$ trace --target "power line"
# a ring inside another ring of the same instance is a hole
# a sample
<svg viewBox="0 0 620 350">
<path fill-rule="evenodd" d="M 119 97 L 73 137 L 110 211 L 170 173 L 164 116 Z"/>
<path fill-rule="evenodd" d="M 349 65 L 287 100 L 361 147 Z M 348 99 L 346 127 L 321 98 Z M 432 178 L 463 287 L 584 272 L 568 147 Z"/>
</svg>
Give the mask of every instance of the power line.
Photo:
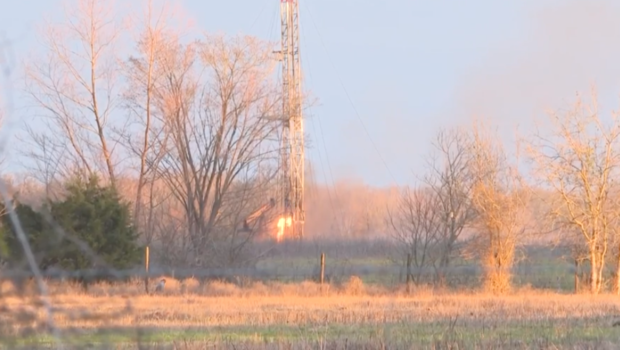
<svg viewBox="0 0 620 350">
<path fill-rule="evenodd" d="M 276 18 L 278 14 L 279 10 L 279 9 L 274 7 L 272 15 L 271 25 L 268 38 L 269 38 L 270 41 L 273 40 L 274 29 L 275 29 L 277 21 Z"/>
<path fill-rule="evenodd" d="M 325 169 L 325 165 L 322 158 L 321 154 L 321 150 L 322 149 L 318 148 L 318 153 L 319 161 L 321 165 L 321 170 L 323 177 L 325 181 L 328 198 L 333 213 L 335 213 L 337 209 L 332 198 L 331 192 L 332 190 L 337 201 L 338 200 L 338 196 L 335 185 L 327 152 L 325 149 L 325 154 L 327 166 L 331 177 L 331 185 L 330 180 L 327 176 Z M 311 123 L 314 131 L 318 136 L 318 132 L 316 131 L 316 127 L 313 121 Z M 325 143 L 321 133 L 321 137 L 323 141 L 323 146 Z M 333 189 L 330 191 L 330 187 Z"/>
<path fill-rule="evenodd" d="M 337 202 L 339 200 L 334 178 L 330 159 L 325 140 L 324 134 L 320 117 L 318 117 L 319 128 L 320 132 L 318 132 L 313 117 L 309 119 L 315 135 L 320 136 L 320 140 L 321 144 L 317 147 L 319 162 L 321 166 L 321 170 L 325 183 L 328 200 L 335 220 L 338 217 L 337 212 L 342 210 L 337 208 L 332 197 L 332 191 Z M 310 59 L 306 57 L 301 64 L 306 67 L 302 70 L 307 73 L 310 81 L 313 80 L 312 70 L 310 67 Z M 321 145 L 325 153 L 325 164 L 321 154 Z M 301 34 L 305 33 L 304 27 L 300 26 Z M 326 162 L 330 177 L 328 178 L 326 171 Z"/>
<path fill-rule="evenodd" d="M 335 71 L 335 75 L 339 82 L 356 116 L 363 128 L 371 144 L 375 150 L 377 154 L 381 160 L 389 175 L 396 184 L 397 182 L 386 161 L 382 155 L 363 121 L 344 84 L 338 73 L 338 70 L 333 61 L 321 34 L 308 6 L 306 6 L 306 11 L 309 15 L 309 17 L 316 31 L 322 45 L 327 55 L 329 61 Z"/>
<path fill-rule="evenodd" d="M 249 29 L 250 33 L 258 21 L 261 17 L 266 8 L 269 3 L 268 1 L 264 3 L 259 13 L 251 25 Z"/>
</svg>

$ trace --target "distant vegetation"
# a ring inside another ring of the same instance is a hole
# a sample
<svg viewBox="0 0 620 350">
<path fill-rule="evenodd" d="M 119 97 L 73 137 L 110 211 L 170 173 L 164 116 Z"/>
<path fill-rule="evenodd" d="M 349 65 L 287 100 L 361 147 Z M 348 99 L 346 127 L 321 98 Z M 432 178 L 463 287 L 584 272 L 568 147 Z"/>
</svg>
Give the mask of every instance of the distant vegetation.
<svg viewBox="0 0 620 350">
<path fill-rule="evenodd" d="M 279 121 L 273 118 L 282 107 L 280 82 L 275 74 L 274 44 L 251 36 L 204 35 L 198 40 L 186 41 L 183 28 L 171 25 L 177 20 L 168 7 L 155 14 L 152 3 L 139 20 L 122 21 L 118 9 L 103 1 L 80 2 L 59 23 L 50 23 L 39 33 L 46 51 L 25 61 L 25 95 L 29 97 L 29 113 L 39 118 L 28 120 L 20 138 L 19 157 L 28 165 L 24 173 L 4 175 L 16 203 L 3 211 L 0 251 L 6 267 L 27 267 L 9 212 L 19 215 L 40 267 L 71 270 L 107 267 L 127 269 L 142 269 L 144 247 L 150 247 L 150 265 L 157 270 L 254 268 L 274 256 L 277 213 L 272 210 L 257 211 L 278 196 Z M 502 294 L 514 287 L 514 273 L 525 245 L 563 243 L 576 275 L 586 271 L 590 292 L 596 294 L 608 289 L 620 293 L 620 207 L 616 180 L 620 174 L 620 121 L 597 110 L 595 93 L 589 102 L 579 96 L 572 107 L 549 115 L 550 128 L 522 136 L 515 154 L 493 127 L 482 122 L 437 130 L 425 170 L 415 176 L 413 185 L 384 189 L 372 188 L 362 183 L 316 184 L 310 164 L 307 179 L 307 240 L 319 242 L 327 238 L 391 241 L 383 256 L 405 269 L 408 283 L 423 283 L 418 271 L 432 271 L 424 283 L 446 285 L 448 272 L 458 261 L 474 261 L 480 268 L 483 288 Z M 129 51 L 118 50 L 122 42 L 131 44 Z M 522 171 L 527 160 L 529 173 Z"/>
<path fill-rule="evenodd" d="M 67 183 L 63 200 L 46 201 L 37 212 L 29 205 L 17 202 L 14 210 L 20 219 L 20 223 L 40 268 L 44 270 L 51 266 L 72 270 L 79 270 L 93 267 L 90 255 L 100 256 L 99 268 L 110 268 L 125 269 L 133 266 L 142 260 L 142 250 L 138 245 L 138 236 L 133 226 L 129 206 L 121 200 L 114 187 L 99 185 L 99 180 L 94 176 L 87 179 L 76 178 Z M 24 261 L 24 252 L 18 234 L 7 209 L 1 219 L 7 256 L 2 256 L 10 269 L 20 268 L 19 263 Z M 62 232 L 57 235 L 55 226 L 59 226 Z M 28 269 L 28 265 L 20 267 Z"/>
<path fill-rule="evenodd" d="M 59 23 L 48 23 L 39 33 L 42 51 L 24 58 L 23 82 L 29 108 L 17 111 L 16 118 L 27 122 L 19 132 L 15 155 L 24 171 L 2 174 L 13 201 L 0 207 L 0 339 L 16 346 L 51 342 L 56 331 L 74 335 L 86 346 L 110 334 L 112 343 L 135 342 L 198 342 L 197 349 L 208 345 L 320 348 L 343 347 L 522 348 L 524 344 L 540 348 L 568 345 L 591 347 L 619 344 L 620 336 L 610 328 L 617 313 L 617 300 L 603 294 L 594 299 L 568 293 L 620 294 L 620 116 L 598 110 L 595 92 L 547 115 L 548 128 L 521 135 L 517 145 L 507 144 L 492 126 L 481 121 L 437 129 L 425 167 L 408 185 L 379 188 L 348 180 L 320 185 L 308 161 L 306 236 L 303 242 L 275 242 L 277 213 L 270 209 L 278 196 L 282 96 L 273 43 L 248 35 L 230 36 L 204 33 L 192 41 L 169 7 L 156 12 L 149 0 L 144 12 L 128 20 L 108 0 L 74 1 Z M 165 276 L 167 282 L 158 295 L 147 287 Z M 35 268 L 27 261 L 29 250 L 33 252 Z M 323 252 L 326 256 L 324 271 L 318 261 Z M 45 276 L 32 278 L 38 267 Z M 149 254 L 148 275 L 145 268 L 147 246 Z"/>
</svg>

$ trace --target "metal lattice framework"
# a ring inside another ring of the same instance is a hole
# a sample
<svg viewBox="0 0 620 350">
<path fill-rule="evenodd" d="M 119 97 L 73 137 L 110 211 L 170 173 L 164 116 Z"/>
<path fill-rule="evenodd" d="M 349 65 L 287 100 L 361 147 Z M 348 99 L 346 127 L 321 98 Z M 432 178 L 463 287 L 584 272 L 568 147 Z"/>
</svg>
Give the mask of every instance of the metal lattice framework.
<svg viewBox="0 0 620 350">
<path fill-rule="evenodd" d="M 283 101 L 283 115 L 282 126 L 280 178 L 281 190 L 281 199 L 280 208 L 286 222 L 284 232 L 284 237 L 302 239 L 304 234 L 305 211 L 304 206 L 304 163 L 305 159 L 304 148 L 304 129 L 302 111 L 301 68 L 299 46 L 299 0 L 280 0 L 281 24 L 281 49 Z"/>
</svg>

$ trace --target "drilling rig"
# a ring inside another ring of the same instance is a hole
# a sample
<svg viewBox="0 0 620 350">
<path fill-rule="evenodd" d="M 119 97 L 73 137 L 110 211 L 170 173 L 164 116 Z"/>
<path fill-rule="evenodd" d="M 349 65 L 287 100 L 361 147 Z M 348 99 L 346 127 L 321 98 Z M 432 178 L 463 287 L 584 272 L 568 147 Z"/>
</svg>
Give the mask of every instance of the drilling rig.
<svg viewBox="0 0 620 350">
<path fill-rule="evenodd" d="M 283 230 L 284 239 L 302 239 L 304 235 L 305 212 L 304 203 L 304 163 L 305 159 L 304 148 L 304 130 L 302 108 L 301 68 L 299 46 L 299 0 L 280 0 L 281 28 L 281 50 L 277 52 L 281 61 L 282 71 L 282 127 L 278 198 L 279 196 L 278 211 L 282 214 L 278 222 L 278 228 Z"/>
</svg>

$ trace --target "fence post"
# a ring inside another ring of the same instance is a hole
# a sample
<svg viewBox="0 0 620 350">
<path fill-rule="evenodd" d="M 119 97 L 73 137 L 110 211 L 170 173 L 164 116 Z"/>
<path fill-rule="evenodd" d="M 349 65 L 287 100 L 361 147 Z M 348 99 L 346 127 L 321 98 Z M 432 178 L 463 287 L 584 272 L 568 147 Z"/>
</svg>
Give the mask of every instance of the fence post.
<svg viewBox="0 0 620 350">
<path fill-rule="evenodd" d="M 325 254 L 323 253 L 321 253 L 320 258 L 320 284 L 323 285 L 324 283 L 325 262 Z"/>
<path fill-rule="evenodd" d="M 144 282 L 145 286 L 145 290 L 148 295 L 149 292 L 149 288 L 148 284 L 149 278 L 149 248 L 150 247 L 146 246 L 145 251 L 145 277 Z"/>
<path fill-rule="evenodd" d="M 579 278 L 580 266 L 580 262 L 576 257 L 575 261 L 575 265 L 574 282 L 575 294 L 578 294 L 579 292 Z"/>
<path fill-rule="evenodd" d="M 408 253 L 407 255 L 406 268 L 406 291 L 408 295 L 410 293 L 411 277 L 411 261 L 412 263 L 411 253 Z"/>
</svg>

